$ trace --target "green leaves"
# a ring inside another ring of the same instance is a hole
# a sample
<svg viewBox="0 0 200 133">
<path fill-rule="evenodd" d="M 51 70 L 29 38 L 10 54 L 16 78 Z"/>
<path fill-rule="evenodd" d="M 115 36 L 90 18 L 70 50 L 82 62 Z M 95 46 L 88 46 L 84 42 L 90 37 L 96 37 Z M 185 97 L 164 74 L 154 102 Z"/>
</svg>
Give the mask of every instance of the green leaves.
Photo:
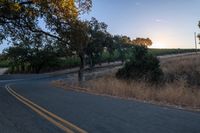
<svg viewBox="0 0 200 133">
<path fill-rule="evenodd" d="M 66 25 L 63 27 L 67 28 L 69 27 L 69 23 L 76 21 L 80 11 L 82 12 L 85 11 L 89 11 L 92 5 L 90 4 L 92 4 L 91 0 L 76 0 L 78 1 L 72 0 L 30 0 L 32 1 L 26 0 L 20 0 L 16 1 L 10 0 L 1 0 L 0 3 L 0 30 L 9 37 L 13 37 L 15 38 L 19 36 L 13 36 L 12 32 L 13 33 L 17 34 L 23 30 L 24 31 L 26 30 L 32 32 L 39 32 L 60 40 L 61 37 L 58 37 L 59 33 L 56 33 L 60 30 L 58 29 L 62 30 L 63 26 L 61 27 L 62 24 Z M 47 28 L 41 27 L 43 28 L 39 28 L 40 26 L 38 23 L 39 20 L 44 20 L 45 23 L 42 25 L 46 27 Z M 1 40 L 4 38 L 0 38 Z"/>
<path fill-rule="evenodd" d="M 159 60 L 154 56 L 150 54 L 148 54 L 148 50 L 146 46 L 143 46 L 135 45 L 134 49 L 135 49 L 134 53 L 130 61 L 126 62 L 125 66 L 119 70 L 116 74 L 117 77 L 121 79 L 132 80 L 137 80 L 142 81 L 140 80 L 148 81 L 152 83 L 157 83 L 162 80 L 163 74 L 163 73 L 160 67 Z"/>
</svg>

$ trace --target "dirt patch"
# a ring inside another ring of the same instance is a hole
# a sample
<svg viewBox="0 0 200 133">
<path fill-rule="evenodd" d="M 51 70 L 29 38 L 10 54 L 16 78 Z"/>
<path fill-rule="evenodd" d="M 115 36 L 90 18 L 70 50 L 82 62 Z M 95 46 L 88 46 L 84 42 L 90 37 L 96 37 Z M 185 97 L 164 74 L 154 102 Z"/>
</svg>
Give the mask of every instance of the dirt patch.
<svg viewBox="0 0 200 133">
<path fill-rule="evenodd" d="M 8 68 L 0 68 L 0 75 L 2 75 L 8 71 Z"/>
</svg>

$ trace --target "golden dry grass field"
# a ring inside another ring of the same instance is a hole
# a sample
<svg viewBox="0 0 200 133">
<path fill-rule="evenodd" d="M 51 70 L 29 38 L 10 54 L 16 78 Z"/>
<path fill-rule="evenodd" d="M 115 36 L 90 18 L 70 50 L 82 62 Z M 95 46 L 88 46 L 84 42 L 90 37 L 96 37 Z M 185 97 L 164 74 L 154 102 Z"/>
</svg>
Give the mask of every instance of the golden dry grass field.
<svg viewBox="0 0 200 133">
<path fill-rule="evenodd" d="M 189 55 L 180 57 L 176 57 L 166 58 L 160 59 L 160 66 L 164 73 L 164 77 L 165 81 L 158 85 L 153 85 L 143 81 L 128 81 L 120 80 L 115 77 L 115 73 L 108 74 L 100 78 L 87 81 L 81 86 L 85 89 L 81 90 L 91 93 L 105 95 L 109 95 L 118 97 L 122 98 L 135 99 L 149 101 L 162 104 L 174 105 L 192 109 L 200 109 L 200 55 L 198 54 L 196 55 Z M 53 84 L 58 87 L 62 87 L 67 88 L 67 85 L 61 81 L 55 81 Z"/>
</svg>

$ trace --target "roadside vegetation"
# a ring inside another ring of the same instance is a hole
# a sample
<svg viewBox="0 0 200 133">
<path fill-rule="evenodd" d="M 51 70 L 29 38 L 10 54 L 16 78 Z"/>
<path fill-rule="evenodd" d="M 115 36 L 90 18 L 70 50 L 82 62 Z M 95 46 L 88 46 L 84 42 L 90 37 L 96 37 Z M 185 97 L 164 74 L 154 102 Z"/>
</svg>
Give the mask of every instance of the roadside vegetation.
<svg viewBox="0 0 200 133">
<path fill-rule="evenodd" d="M 118 70 L 114 73 L 109 74 L 104 76 L 100 78 L 90 80 L 81 85 L 82 88 L 81 91 L 97 94 L 114 96 L 129 99 L 135 99 L 148 101 L 159 104 L 164 104 L 180 106 L 191 109 L 200 109 L 200 69 L 200 55 L 199 54 L 195 55 L 190 55 L 179 57 L 174 57 L 162 59 L 160 61 L 160 67 L 163 73 L 163 80 L 158 84 L 152 84 L 151 82 L 147 82 L 143 80 L 123 80 L 116 77 L 115 74 Z M 69 85 L 61 81 L 57 81 L 52 84 L 58 87 L 66 88 L 67 89 Z M 81 90 L 75 87 L 74 90 Z M 76 84 L 72 86 L 79 86 L 79 84 Z"/>
<path fill-rule="evenodd" d="M 8 68 L 9 66 L 9 60 L 8 60 L 2 55 L 0 55 L 0 68 Z"/>
<path fill-rule="evenodd" d="M 188 53 L 195 52 L 199 52 L 200 50 L 200 49 L 167 49 L 163 48 L 163 49 L 154 48 L 150 48 L 149 51 L 149 53 L 153 54 L 151 55 L 160 56 L 164 55 L 177 54 Z"/>
<path fill-rule="evenodd" d="M 135 46 L 133 56 L 127 61 L 123 67 L 124 68 L 119 69 L 117 73 L 116 72 L 116 77 L 123 80 L 131 80 L 149 82 L 159 84 L 157 83 L 162 82 L 163 77 L 163 73 L 160 67 L 159 61 L 156 56 L 154 56 L 148 52 L 148 50 L 147 46 L 143 45 L 137 45 L 139 46 Z"/>
<path fill-rule="evenodd" d="M 45 65 L 41 68 L 40 73 L 45 72 L 53 71 L 58 70 L 71 68 L 75 67 L 79 67 L 80 63 L 80 59 L 75 55 L 71 56 L 63 57 L 56 57 L 53 64 L 51 63 L 48 64 L 48 67 L 45 67 Z M 28 67 L 28 63 L 26 64 L 25 62 L 24 70 L 21 70 L 21 64 L 16 62 L 19 62 L 19 60 L 9 59 L 9 55 L 5 57 L 4 55 L 7 55 L 6 50 L 5 50 L 3 55 L 1 55 L 0 58 L 0 68 L 9 68 L 8 72 L 6 73 L 34 73 L 34 71 L 31 71 Z M 119 51 L 116 50 L 112 53 L 114 54 L 111 54 L 107 51 L 103 51 L 101 56 L 100 56 L 98 60 L 94 59 L 94 65 L 97 64 L 114 62 L 115 61 L 121 61 L 121 59 Z M 194 49 L 153 49 L 149 48 L 148 51 L 153 55 L 157 56 L 173 54 L 188 53 L 197 51 Z M 132 56 L 131 49 L 129 49 L 125 54 L 124 60 L 128 60 Z M 86 58 L 86 65 L 89 64 L 89 59 Z M 38 59 L 39 61 L 39 57 L 35 57 Z M 18 64 L 19 66 L 15 65 Z M 22 55 L 19 53 L 18 53 L 18 54 Z M 16 57 L 15 55 L 14 57 Z"/>
</svg>

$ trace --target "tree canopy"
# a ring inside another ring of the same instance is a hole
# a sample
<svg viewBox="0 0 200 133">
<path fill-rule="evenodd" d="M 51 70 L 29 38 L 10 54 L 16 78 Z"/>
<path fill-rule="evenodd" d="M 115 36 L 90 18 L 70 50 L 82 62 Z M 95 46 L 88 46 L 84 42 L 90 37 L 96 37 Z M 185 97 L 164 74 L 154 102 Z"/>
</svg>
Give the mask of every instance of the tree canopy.
<svg viewBox="0 0 200 133">
<path fill-rule="evenodd" d="M 0 0 L 0 40 L 9 39 L 10 40 L 14 39 L 15 42 L 15 40 L 21 38 L 17 35 L 22 33 L 20 32 L 24 32 L 29 33 L 27 32 L 41 33 L 49 36 L 60 41 L 64 41 L 60 35 L 62 33 L 59 33 L 58 29 L 62 29 L 65 25 L 65 29 L 69 27 L 69 23 L 70 23 L 75 20 L 77 20 L 79 14 L 89 11 L 92 5 L 92 1 L 90 0 Z M 40 25 L 39 21 L 43 20 L 43 26 L 45 26 L 45 28 Z"/>
<path fill-rule="evenodd" d="M 79 20 L 78 16 L 81 14 L 86 12 L 90 10 L 92 5 L 92 0 L 0 0 L 0 41 L 7 40 L 11 44 L 15 43 L 16 44 L 30 45 L 32 43 L 26 43 L 29 42 L 35 41 L 33 40 L 41 36 L 46 39 L 44 42 L 48 42 L 48 46 L 54 44 L 63 46 L 67 49 L 74 50 L 80 55 L 82 55 L 83 50 L 87 43 L 88 39 L 87 29 L 87 24 Z M 41 42 L 42 45 L 45 45 L 46 43 Z"/>
<path fill-rule="evenodd" d="M 197 36 L 199 39 L 200 41 L 200 34 L 197 35 Z M 199 20 L 198 26 L 200 29 L 200 22 Z"/>
<path fill-rule="evenodd" d="M 133 40 L 132 39 L 132 44 L 138 45 L 151 46 L 152 44 L 152 43 L 151 39 L 147 38 L 137 38 Z"/>
<path fill-rule="evenodd" d="M 136 38 L 135 40 L 131 40 L 129 36 L 114 36 L 107 31 L 107 25 L 103 22 L 99 22 L 97 19 L 93 18 L 89 21 L 82 21 L 78 16 L 91 10 L 92 4 L 92 0 L 0 0 L 0 41 L 6 40 L 13 46 L 5 51 L 6 54 L 10 59 L 12 63 L 22 68 L 18 68 L 23 71 L 24 66 L 30 67 L 31 71 L 38 72 L 44 67 L 48 66 L 50 61 L 50 63 L 60 57 L 72 55 L 76 55 L 80 60 L 79 80 L 82 80 L 84 67 L 87 58 L 90 62 L 90 66 L 93 66 L 97 63 L 101 62 L 102 52 L 107 51 L 112 57 L 117 51 L 122 62 L 124 62 L 127 55 L 126 51 L 131 47 L 131 52 L 134 45 L 139 45 L 150 46 L 152 43 L 149 38 Z"/>
</svg>

